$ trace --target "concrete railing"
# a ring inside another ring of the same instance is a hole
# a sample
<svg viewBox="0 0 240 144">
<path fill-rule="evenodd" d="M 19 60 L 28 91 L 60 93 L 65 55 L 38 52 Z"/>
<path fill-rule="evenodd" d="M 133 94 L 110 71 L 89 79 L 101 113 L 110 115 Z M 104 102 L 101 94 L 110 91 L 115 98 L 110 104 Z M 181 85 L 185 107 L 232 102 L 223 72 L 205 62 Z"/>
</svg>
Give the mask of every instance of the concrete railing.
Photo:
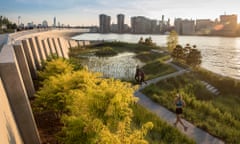
<svg viewBox="0 0 240 144">
<path fill-rule="evenodd" d="M 49 55 L 56 55 L 59 57 L 68 58 L 69 47 L 82 46 L 87 43 L 78 42 L 74 40 L 68 40 L 62 37 L 56 35 L 51 35 L 51 32 L 47 31 L 28 31 L 25 32 L 10 34 L 8 38 L 8 42 L 4 45 L 0 53 L 0 121 L 0 143 L 9 144 L 40 144 L 41 142 L 37 127 L 35 121 L 29 101 L 30 98 L 34 97 L 35 91 L 33 81 L 33 79 L 37 79 L 37 70 L 42 69 L 42 62 L 46 60 Z M 59 32 L 55 30 L 54 32 Z"/>
</svg>

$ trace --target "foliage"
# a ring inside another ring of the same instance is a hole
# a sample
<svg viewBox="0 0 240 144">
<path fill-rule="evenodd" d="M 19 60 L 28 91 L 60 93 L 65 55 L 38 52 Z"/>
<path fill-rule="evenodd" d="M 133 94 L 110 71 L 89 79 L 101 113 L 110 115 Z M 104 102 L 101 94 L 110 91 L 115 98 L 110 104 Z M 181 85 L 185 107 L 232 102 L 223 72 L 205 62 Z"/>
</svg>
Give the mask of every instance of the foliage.
<svg viewBox="0 0 240 144">
<path fill-rule="evenodd" d="M 194 71 L 194 72 L 198 78 L 199 78 L 209 83 L 218 89 L 221 93 L 225 95 L 229 94 L 240 98 L 239 94 L 240 92 L 240 80 L 238 80 L 231 78 L 219 75 L 209 71 L 202 69 L 199 68 Z"/>
<path fill-rule="evenodd" d="M 189 139 L 186 135 L 183 134 L 175 128 L 168 124 L 164 121 L 159 118 L 159 117 L 147 110 L 143 107 L 137 104 L 133 104 L 132 107 L 134 115 L 133 120 L 133 127 L 142 127 L 140 126 L 149 121 L 150 121 L 153 123 L 154 127 L 148 132 L 147 137 L 146 137 L 149 143 L 153 144 L 157 144 L 162 143 L 160 144 L 165 144 L 174 143 L 172 144 L 181 143 L 188 144 L 193 143 L 191 144 L 195 143 L 194 141 Z"/>
<path fill-rule="evenodd" d="M 11 22 L 12 21 L 9 21 L 7 17 L 0 16 L 0 33 L 3 32 L 8 32 L 10 28 L 11 29 L 16 29 L 17 27 L 17 25 L 16 24 Z M 4 24 L 7 28 L 8 29 L 3 29 L 2 31 L 2 27 Z"/>
<path fill-rule="evenodd" d="M 176 46 L 173 50 L 171 54 L 171 55 L 174 59 L 179 60 L 179 59 L 182 60 L 180 59 L 184 60 L 185 56 L 183 49 L 184 48 L 180 45 L 176 45 Z"/>
<path fill-rule="evenodd" d="M 143 71 L 144 71 L 146 75 L 146 79 L 151 79 L 156 78 L 160 76 L 162 76 L 168 74 L 169 74 L 176 71 L 174 68 L 169 65 L 164 64 L 164 63 L 159 60 L 155 60 L 155 61 L 150 62 L 143 66 Z"/>
<path fill-rule="evenodd" d="M 191 49 L 190 50 L 190 51 L 186 58 L 186 63 L 191 66 L 195 67 L 200 65 L 201 64 L 201 60 L 202 56 L 201 58 L 201 52 L 198 50 L 194 48 L 193 48 Z"/>
<path fill-rule="evenodd" d="M 51 76 L 55 76 L 59 74 L 63 74 L 71 72 L 73 69 L 73 65 L 70 64 L 69 61 L 61 58 L 57 59 L 59 58 L 51 58 L 53 59 L 49 59 L 49 61 L 44 62 L 43 67 L 44 65 L 43 69 L 45 70 L 41 71 L 38 71 L 38 77 L 43 80 L 50 78 Z"/>
<path fill-rule="evenodd" d="M 149 46 L 154 46 L 157 44 L 153 43 L 153 42 L 151 37 L 145 38 L 145 42 L 142 37 L 141 37 L 138 43 L 139 44 L 141 44 Z"/>
<path fill-rule="evenodd" d="M 178 35 L 175 31 L 171 31 L 168 37 L 167 38 L 167 46 L 169 53 L 172 53 L 173 49 L 175 48 L 178 43 Z"/>
<path fill-rule="evenodd" d="M 229 109 L 240 109 L 239 105 L 235 104 L 231 106 L 227 104 L 222 102 L 217 102 L 219 98 L 215 98 L 215 96 L 209 92 L 203 84 L 198 80 L 197 80 L 195 75 L 187 74 L 184 75 L 158 82 L 156 85 L 152 85 L 144 90 L 143 92 L 157 102 L 171 110 L 174 110 L 174 105 L 172 104 L 178 89 L 182 95 L 187 105 L 187 106 L 184 110 L 184 117 L 195 125 L 222 139 L 228 143 L 238 143 L 238 138 L 240 135 L 239 128 L 240 130 L 240 124 L 239 117 L 235 117 Z"/>
<path fill-rule="evenodd" d="M 138 53 L 145 51 L 150 51 L 152 49 L 159 49 L 161 48 L 155 45 L 151 45 L 137 44 L 132 43 L 120 42 L 106 42 L 101 44 L 100 44 L 92 47 L 91 49 L 95 48 L 104 47 L 111 47 L 118 52 L 128 51 Z"/>
<path fill-rule="evenodd" d="M 137 98 L 133 97 L 134 88 L 128 83 L 112 79 L 103 79 L 99 73 L 92 73 L 85 69 L 74 71 L 71 64 L 61 59 L 55 59 L 46 63 L 45 69 L 41 72 L 43 79 L 44 77 L 43 86 L 37 93 L 36 98 L 33 103 L 36 109 L 40 110 L 40 112 L 45 112 L 52 111 L 57 117 L 61 118 L 64 126 L 61 133 L 59 134 L 59 138 L 62 143 L 77 144 L 85 143 L 98 144 L 113 143 L 120 144 L 124 143 L 126 144 L 135 143 L 144 144 L 149 143 L 144 139 L 148 130 L 154 126 L 151 122 L 147 122 L 140 128 L 132 128 L 131 125 L 133 114 L 130 105 L 136 102 Z M 63 70 L 62 68 L 66 68 L 68 70 Z M 51 74 L 47 74 L 48 71 Z"/>
<path fill-rule="evenodd" d="M 180 45 L 178 45 L 174 48 L 172 53 L 171 56 L 177 61 L 182 62 L 190 66 L 195 67 L 199 66 L 201 63 L 201 57 L 202 59 L 201 52 L 198 50 L 197 50 L 195 45 L 194 45 L 191 47 L 188 43 L 184 48 Z"/>
<path fill-rule="evenodd" d="M 96 51 L 95 55 L 98 56 L 113 56 L 117 54 L 116 50 L 115 52 L 113 48 L 109 47 L 104 47 L 100 49 L 101 50 Z"/>
</svg>

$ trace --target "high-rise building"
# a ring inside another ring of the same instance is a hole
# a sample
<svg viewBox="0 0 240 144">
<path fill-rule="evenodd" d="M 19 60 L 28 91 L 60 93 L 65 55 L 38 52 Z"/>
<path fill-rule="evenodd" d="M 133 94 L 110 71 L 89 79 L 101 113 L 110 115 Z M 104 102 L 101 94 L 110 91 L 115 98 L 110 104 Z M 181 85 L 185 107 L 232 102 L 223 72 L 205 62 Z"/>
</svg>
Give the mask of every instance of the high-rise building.
<svg viewBox="0 0 240 144">
<path fill-rule="evenodd" d="M 237 15 L 233 15 L 235 14 L 231 15 L 220 15 L 220 22 L 223 27 L 221 30 L 221 35 L 229 36 L 233 36 L 236 35 L 237 27 Z"/>
<path fill-rule="evenodd" d="M 151 33 L 158 33 L 160 31 L 160 27 L 158 27 L 157 22 L 157 20 L 151 20 Z"/>
<path fill-rule="evenodd" d="M 182 34 L 185 35 L 191 35 L 195 34 L 195 21 L 193 20 L 183 20 L 182 23 Z"/>
<path fill-rule="evenodd" d="M 180 35 L 191 35 L 195 34 L 195 21 L 193 20 L 186 20 L 188 19 L 183 20 L 180 18 L 178 18 L 174 20 L 174 27 L 176 28 L 174 28 L 176 32 Z"/>
<path fill-rule="evenodd" d="M 131 19 L 132 33 L 141 34 L 151 33 L 151 20 L 142 16 L 138 16 L 136 17 L 132 17 Z"/>
<path fill-rule="evenodd" d="M 210 35 L 213 28 L 214 22 L 209 19 L 197 19 L 196 22 L 196 27 L 195 29 L 197 34 L 200 35 Z"/>
<path fill-rule="evenodd" d="M 104 14 L 100 14 L 99 17 L 99 32 L 102 33 L 109 33 L 110 31 L 111 22 L 110 24 L 111 21 L 111 17 Z"/>
<path fill-rule="evenodd" d="M 56 27 L 56 17 L 54 17 L 53 20 L 53 27 Z"/>
<path fill-rule="evenodd" d="M 174 21 L 174 30 L 180 35 L 182 35 L 182 19 L 180 18 L 176 18 Z"/>
<path fill-rule="evenodd" d="M 118 14 L 117 17 L 117 23 L 118 29 L 118 33 L 123 33 L 124 31 L 124 15 L 122 14 Z"/>
</svg>

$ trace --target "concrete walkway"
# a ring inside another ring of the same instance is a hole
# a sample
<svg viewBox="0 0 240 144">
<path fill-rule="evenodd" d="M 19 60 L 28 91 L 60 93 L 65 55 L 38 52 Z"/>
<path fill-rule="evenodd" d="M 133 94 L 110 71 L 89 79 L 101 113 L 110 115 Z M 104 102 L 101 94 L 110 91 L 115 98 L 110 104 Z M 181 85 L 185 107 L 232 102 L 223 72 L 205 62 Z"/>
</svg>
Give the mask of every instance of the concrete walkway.
<svg viewBox="0 0 240 144">
<path fill-rule="evenodd" d="M 8 38 L 7 40 L 8 37 L 8 34 L 0 34 L 0 52 L 2 47 L 2 46 L 7 43 Z"/>
<path fill-rule="evenodd" d="M 179 75 L 189 71 L 179 68 L 178 70 L 180 71 L 173 73 L 147 81 L 148 84 L 146 85 L 142 85 L 134 94 L 135 96 L 139 98 L 139 99 L 138 103 L 150 111 L 154 113 L 159 117 L 164 120 L 171 125 L 175 122 L 176 118 L 175 114 L 162 106 L 154 102 L 146 96 L 139 91 L 147 86 L 152 83 L 155 83 L 161 80 Z M 225 143 L 221 140 L 198 128 L 189 122 L 183 119 L 182 118 L 183 123 L 188 127 L 188 131 L 184 131 L 183 127 L 179 123 L 177 127 L 180 131 L 196 141 L 197 144 L 223 144 Z"/>
</svg>

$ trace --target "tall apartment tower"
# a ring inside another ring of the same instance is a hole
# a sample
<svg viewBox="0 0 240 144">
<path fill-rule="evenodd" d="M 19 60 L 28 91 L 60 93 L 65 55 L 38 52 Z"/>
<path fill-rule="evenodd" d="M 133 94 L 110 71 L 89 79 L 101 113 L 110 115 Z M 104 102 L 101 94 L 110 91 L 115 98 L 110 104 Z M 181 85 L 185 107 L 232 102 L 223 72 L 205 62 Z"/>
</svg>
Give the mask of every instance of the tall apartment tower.
<svg viewBox="0 0 240 144">
<path fill-rule="evenodd" d="M 118 33 L 123 33 L 124 31 L 124 15 L 122 14 L 118 14 L 117 17 L 117 23 L 118 29 Z"/>
<path fill-rule="evenodd" d="M 56 27 L 56 17 L 54 17 L 53 20 L 53 27 Z"/>
<path fill-rule="evenodd" d="M 182 35 L 182 19 L 180 18 L 175 18 L 174 23 L 174 30 L 179 34 L 177 35 Z"/>
<path fill-rule="evenodd" d="M 111 25 L 110 20 L 111 22 L 111 17 L 104 14 L 100 14 L 99 17 L 99 32 L 102 33 L 109 33 L 110 31 L 110 27 Z"/>
<path fill-rule="evenodd" d="M 132 29 L 132 33 L 139 34 L 144 34 L 151 33 L 151 20 L 145 17 L 141 16 L 136 16 L 138 17 L 131 17 L 131 23 Z"/>
<path fill-rule="evenodd" d="M 188 19 L 182 21 L 182 35 L 194 35 L 195 33 L 195 21 L 193 20 L 186 20 Z"/>
</svg>

